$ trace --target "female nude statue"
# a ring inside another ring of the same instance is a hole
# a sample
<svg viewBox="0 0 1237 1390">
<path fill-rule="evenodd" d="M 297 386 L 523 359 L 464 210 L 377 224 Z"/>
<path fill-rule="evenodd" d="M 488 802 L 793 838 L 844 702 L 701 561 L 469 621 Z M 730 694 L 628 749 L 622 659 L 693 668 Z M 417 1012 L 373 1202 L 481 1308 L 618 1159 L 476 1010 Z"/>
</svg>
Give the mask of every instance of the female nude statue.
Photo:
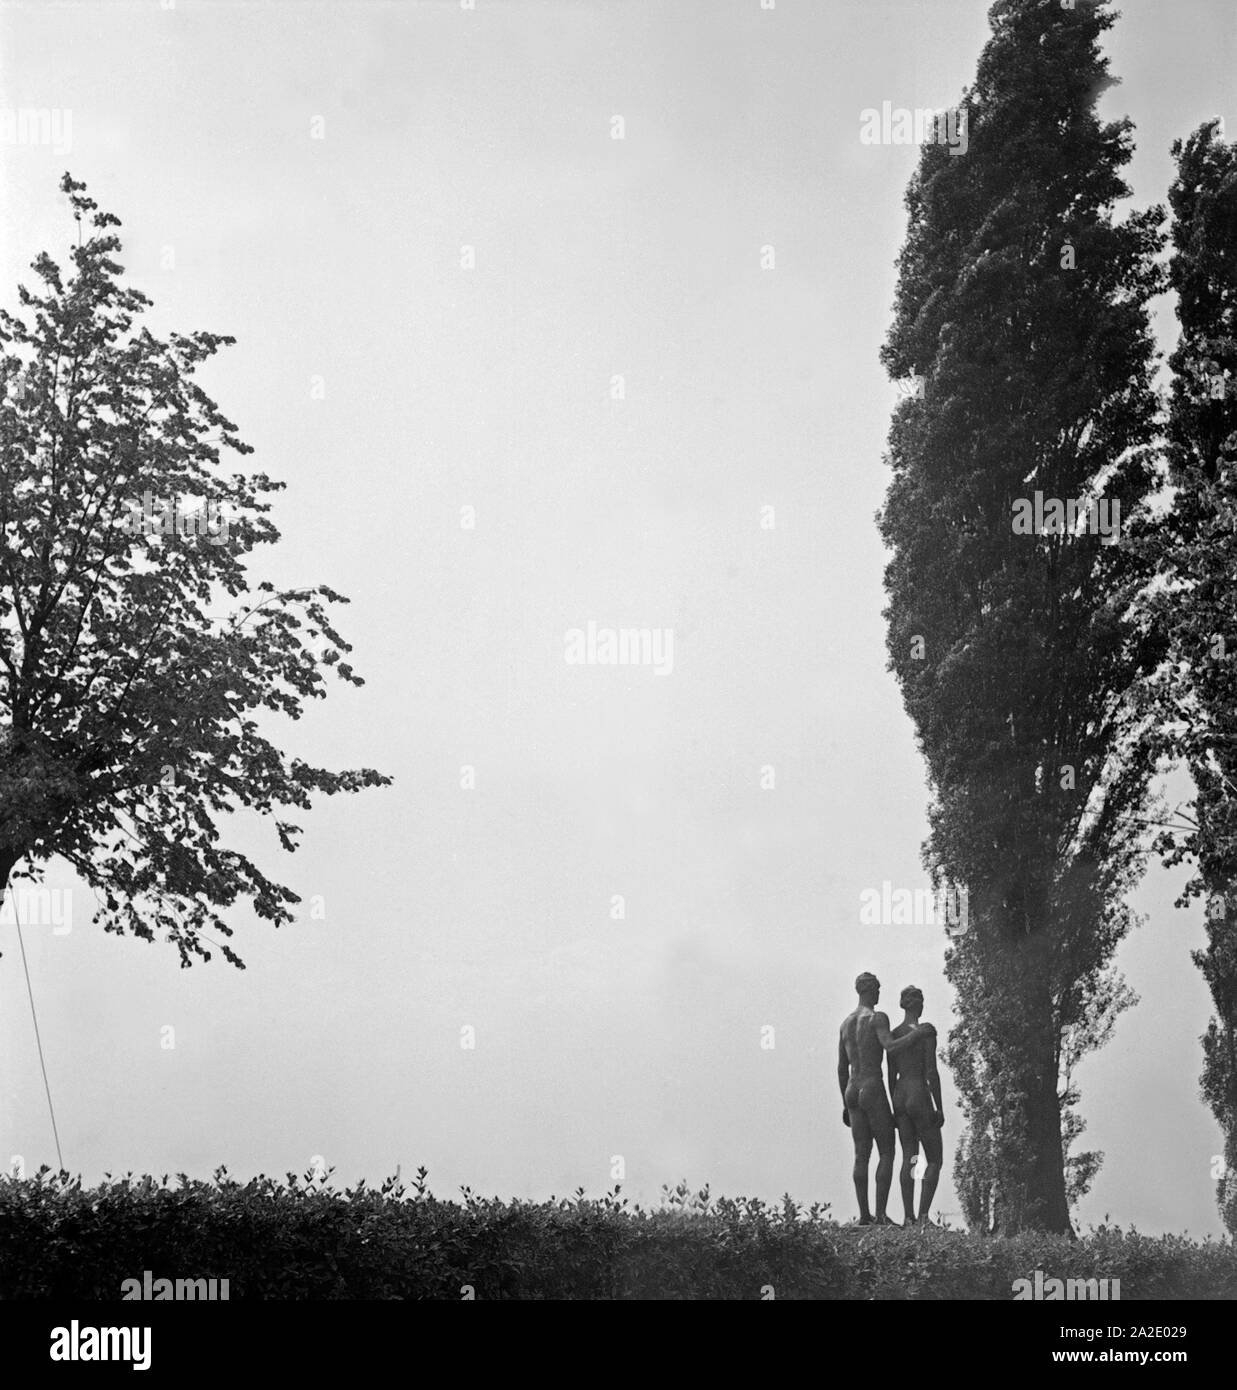
<svg viewBox="0 0 1237 1390">
<path fill-rule="evenodd" d="M 912 985 L 902 991 L 899 1001 L 904 1010 L 904 1020 L 890 1033 L 894 1040 L 916 1032 L 911 1047 L 886 1053 L 890 1094 L 902 1155 L 900 1182 L 906 1225 L 926 1222 L 941 1172 L 943 1111 L 937 1062 L 935 1031 L 919 1024 L 924 1002 L 923 992 Z M 918 1218 L 915 1214 L 912 1165 L 922 1142 L 926 1160 Z"/>
</svg>

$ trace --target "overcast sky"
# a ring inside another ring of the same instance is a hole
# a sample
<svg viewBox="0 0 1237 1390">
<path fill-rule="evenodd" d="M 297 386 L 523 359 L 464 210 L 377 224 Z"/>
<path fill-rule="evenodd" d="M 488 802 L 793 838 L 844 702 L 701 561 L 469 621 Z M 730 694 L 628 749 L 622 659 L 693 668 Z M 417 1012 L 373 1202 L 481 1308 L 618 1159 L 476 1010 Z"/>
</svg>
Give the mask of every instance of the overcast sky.
<svg viewBox="0 0 1237 1390">
<path fill-rule="evenodd" d="M 211 329 L 239 339 L 202 380 L 256 451 L 252 465 L 288 482 L 275 507 L 283 541 L 255 557 L 254 580 L 331 584 L 354 600 L 340 620 L 366 687 L 345 687 L 279 734 L 284 746 L 329 766 L 378 766 L 394 786 L 319 804 L 293 857 L 260 825 L 225 829 L 325 915 L 276 932 L 242 911 L 233 916 L 244 973 L 221 960 L 182 972 L 174 950 L 93 931 L 89 891 L 76 893 L 71 932 L 27 931 L 30 967 L 66 1164 L 76 1172 L 302 1172 L 319 1154 L 348 1181 L 428 1166 L 433 1189 L 534 1196 L 609 1189 L 621 1155 L 627 1194 L 647 1202 L 680 1177 L 725 1194 L 795 1195 L 852 1216 L 851 1155 L 835 1079 L 836 1032 L 862 968 L 877 972 L 892 1016 L 901 985 L 918 983 L 939 1029 L 953 1021 L 939 927 L 860 924 L 864 890 L 924 886 L 925 772 L 885 656 L 879 508 L 888 477 L 881 455 L 894 396 L 876 357 L 888 326 L 914 148 L 860 144 L 863 109 L 951 105 L 972 76 L 987 30 L 985 0 L 776 0 L 564 0 L 418 4 L 149 2 L 0 8 L 0 107 L 71 110 L 71 144 L 0 147 L 0 281 L 6 306 L 40 248 L 63 258 L 72 227 L 55 185 L 65 168 L 121 219 L 128 278 L 154 298 L 154 331 Z M 1186 874 L 1152 869 L 1134 899 L 1148 920 L 1117 958 L 1142 1000 L 1080 1074 L 1088 1143 L 1108 1153 L 1080 1219 L 1218 1234 L 1211 1163 L 1222 1141 L 1197 1087 L 1210 998 L 1188 952 L 1203 942 L 1202 911 L 1171 906 Z M 1165 201 L 1172 141 L 1217 112 L 1236 122 L 1237 17 L 1230 0 L 1130 0 L 1108 46 L 1121 84 L 1101 108 L 1136 120 L 1135 203 Z M 13 926 L 0 928 L 0 1152 L 56 1162 Z M 673 670 L 567 664 L 563 634 L 589 624 L 673 630 Z M 938 1207 L 957 1214 L 951 1159 L 962 1121 L 946 1070 L 946 1170 Z"/>
</svg>

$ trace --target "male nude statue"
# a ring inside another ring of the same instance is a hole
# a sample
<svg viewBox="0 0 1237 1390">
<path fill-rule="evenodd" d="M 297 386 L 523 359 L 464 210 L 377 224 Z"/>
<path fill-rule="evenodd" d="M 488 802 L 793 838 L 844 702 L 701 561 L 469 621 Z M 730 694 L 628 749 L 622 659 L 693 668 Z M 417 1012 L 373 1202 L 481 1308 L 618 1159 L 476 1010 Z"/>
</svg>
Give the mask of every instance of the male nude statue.
<svg viewBox="0 0 1237 1390">
<path fill-rule="evenodd" d="M 904 1019 L 891 1035 L 896 1039 L 911 1035 L 914 1045 L 896 1055 L 891 1051 L 887 1056 L 889 1087 L 893 1102 L 893 1112 L 902 1154 L 900 1181 L 906 1224 L 924 1223 L 927 1219 L 941 1172 L 943 1111 L 934 1033 L 927 1032 L 930 1025 L 918 1026 L 924 1003 L 923 991 L 908 985 L 902 992 L 899 1001 L 904 1010 Z M 923 1174 L 918 1218 L 914 1213 L 912 1165 L 921 1142 L 927 1164 Z"/>
<path fill-rule="evenodd" d="M 896 1040 L 890 1032 L 887 1015 L 875 1010 L 881 984 L 873 974 L 864 971 L 855 981 L 859 1005 L 841 1024 L 837 1075 L 844 1102 L 843 1122 L 852 1129 L 855 1158 L 853 1176 L 860 1213 L 859 1224 L 889 1224 L 886 1209 L 892 1178 L 894 1155 L 894 1125 L 881 1066 L 883 1054 L 902 1052 L 935 1031 L 930 1024 L 912 1028 Z M 879 1152 L 876 1179 L 876 1217 L 871 1216 L 868 1201 L 868 1172 L 873 1139 Z"/>
</svg>

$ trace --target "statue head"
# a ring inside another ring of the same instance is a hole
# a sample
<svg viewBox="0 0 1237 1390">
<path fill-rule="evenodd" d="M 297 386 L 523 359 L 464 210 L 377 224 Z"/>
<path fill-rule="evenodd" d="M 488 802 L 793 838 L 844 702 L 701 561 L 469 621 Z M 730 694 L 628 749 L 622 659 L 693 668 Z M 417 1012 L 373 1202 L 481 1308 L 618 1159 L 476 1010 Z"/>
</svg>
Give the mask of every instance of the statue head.
<svg viewBox="0 0 1237 1390">
<path fill-rule="evenodd" d="M 924 1002 L 923 991 L 913 985 L 909 985 L 902 990 L 899 1001 L 901 1007 L 909 1013 L 913 1014 L 917 1017 L 922 1013 Z"/>
<path fill-rule="evenodd" d="M 880 982 L 874 974 L 865 971 L 858 976 L 855 981 L 855 988 L 861 1002 L 869 1006 L 873 1006 L 877 1003 L 879 998 Z"/>
</svg>

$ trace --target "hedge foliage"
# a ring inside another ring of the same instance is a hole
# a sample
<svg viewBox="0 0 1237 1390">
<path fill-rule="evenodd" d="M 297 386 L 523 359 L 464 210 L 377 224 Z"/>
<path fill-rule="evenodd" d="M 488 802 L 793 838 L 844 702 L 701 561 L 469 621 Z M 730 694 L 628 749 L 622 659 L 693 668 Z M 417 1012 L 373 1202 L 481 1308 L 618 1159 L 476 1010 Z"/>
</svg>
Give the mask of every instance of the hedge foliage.
<svg viewBox="0 0 1237 1390">
<path fill-rule="evenodd" d="M 1232 1242 L 1148 1236 L 1103 1225 L 1076 1241 L 1045 1235 L 993 1238 L 940 1229 L 839 1227 L 820 1203 L 805 1210 L 788 1196 L 778 1204 L 665 1188 L 659 1209 L 633 1207 L 615 1191 L 595 1200 L 584 1195 L 538 1202 L 479 1197 L 465 1187 L 460 1200 L 443 1200 L 429 1192 L 424 1168 L 409 1186 L 392 1177 L 378 1187 L 332 1188 L 330 1175 L 236 1181 L 220 1168 L 212 1181 L 125 1176 L 86 1189 L 77 1178 L 44 1170 L 30 1179 L 0 1178 L 0 1299 L 120 1298 L 122 1282 L 151 1270 L 154 1279 L 229 1279 L 229 1299 L 802 1299 L 1010 1299 L 1015 1278 L 1120 1278 L 1122 1299 L 1237 1298 L 1237 1253 Z"/>
</svg>

